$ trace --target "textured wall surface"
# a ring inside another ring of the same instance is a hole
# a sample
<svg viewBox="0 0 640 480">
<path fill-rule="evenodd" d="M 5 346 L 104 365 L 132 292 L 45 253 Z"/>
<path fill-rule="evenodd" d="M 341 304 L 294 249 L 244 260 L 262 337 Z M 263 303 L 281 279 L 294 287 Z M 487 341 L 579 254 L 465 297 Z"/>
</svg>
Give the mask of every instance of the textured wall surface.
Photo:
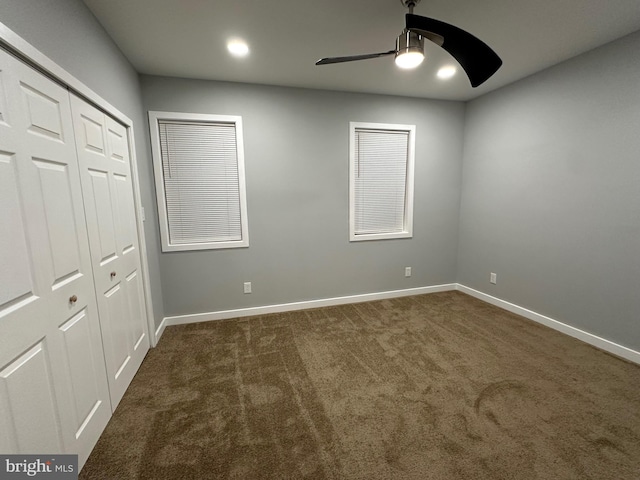
<svg viewBox="0 0 640 480">
<path fill-rule="evenodd" d="M 639 32 L 552 68 L 472 102 L 467 106 L 462 193 L 458 282 L 519 305 L 636 350 L 640 350 L 640 180 L 640 64 L 637 60 L 640 47 Z M 498 274 L 498 285 L 489 284 L 490 271 Z"/>
<path fill-rule="evenodd" d="M 166 315 L 215 311 L 441 284 L 455 282 L 464 107 L 462 103 L 201 81 L 141 76 L 144 110 L 240 115 L 243 121 L 250 248 L 240 249 L 164 253 L 160 259 Z M 350 121 L 413 124 L 417 125 L 416 144 L 414 238 L 349 243 L 348 226 L 348 149 Z M 253 293 L 245 296 L 242 286 L 245 281 L 252 281 Z M 413 267 L 412 278 L 404 278 L 404 266 Z"/>
</svg>

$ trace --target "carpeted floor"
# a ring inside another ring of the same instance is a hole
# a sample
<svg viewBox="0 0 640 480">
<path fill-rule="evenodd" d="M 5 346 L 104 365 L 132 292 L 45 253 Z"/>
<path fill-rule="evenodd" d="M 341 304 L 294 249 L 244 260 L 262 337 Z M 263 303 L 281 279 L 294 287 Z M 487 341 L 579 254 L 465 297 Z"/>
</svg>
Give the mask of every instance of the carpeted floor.
<svg viewBox="0 0 640 480">
<path fill-rule="evenodd" d="M 563 479 L 640 479 L 640 368 L 571 338 L 455 291 L 359 304 L 167 328 L 159 344 L 148 355 L 83 470 L 80 479 L 424 479 L 441 480 L 472 479 Z"/>
</svg>

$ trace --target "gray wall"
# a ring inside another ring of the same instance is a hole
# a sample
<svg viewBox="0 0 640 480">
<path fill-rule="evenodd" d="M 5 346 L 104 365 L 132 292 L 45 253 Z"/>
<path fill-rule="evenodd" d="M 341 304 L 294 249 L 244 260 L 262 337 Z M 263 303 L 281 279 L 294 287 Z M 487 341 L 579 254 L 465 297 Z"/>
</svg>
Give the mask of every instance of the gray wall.
<svg viewBox="0 0 640 480">
<path fill-rule="evenodd" d="M 640 139 L 640 33 L 636 33 L 471 102 L 467 106 L 460 228 L 458 282 L 640 351 Z M 498 273 L 498 283 L 494 286 L 489 283 L 489 272 Z"/>
<path fill-rule="evenodd" d="M 80 0 L 1 0 L 0 5 L 0 21 L 64 69 L 93 90 L 132 120 L 136 145 L 136 155 L 141 184 L 141 195 L 147 218 L 156 216 L 155 192 L 152 181 L 152 167 L 150 160 L 147 123 L 142 111 L 138 75 L 85 5 Z M 163 316 L 162 296 L 158 265 L 159 235 L 154 225 L 147 222 L 145 226 L 151 282 L 152 297 L 156 324 L 160 322 Z"/>
<path fill-rule="evenodd" d="M 441 284 L 455 282 L 464 107 L 462 103 L 201 81 L 141 76 L 144 110 L 241 115 L 243 120 L 250 248 L 240 249 L 163 253 L 160 259 L 166 315 L 173 315 L 223 310 Z M 415 183 L 414 237 L 406 239 L 349 243 L 348 237 L 348 157 L 349 121 L 417 124 Z M 244 295 L 242 287 L 244 281 L 252 281 L 254 294 Z M 413 266 L 413 277 L 404 278 L 404 266 Z"/>
</svg>

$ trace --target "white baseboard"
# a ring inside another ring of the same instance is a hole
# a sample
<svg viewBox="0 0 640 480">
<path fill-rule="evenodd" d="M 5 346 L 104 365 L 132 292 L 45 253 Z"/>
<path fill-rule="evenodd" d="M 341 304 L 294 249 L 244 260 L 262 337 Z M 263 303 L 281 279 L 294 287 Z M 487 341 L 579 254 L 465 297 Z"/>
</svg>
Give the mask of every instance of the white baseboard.
<svg viewBox="0 0 640 480">
<path fill-rule="evenodd" d="M 603 338 L 506 301 L 460 284 L 453 283 L 440 285 L 347 296 L 245 308 L 165 317 L 155 332 L 156 345 L 167 326 L 268 314 L 356 303 L 455 290 L 465 293 L 486 302 L 541 324 L 568 335 L 637 364 L 640 364 L 640 352 L 628 348 Z"/>
<path fill-rule="evenodd" d="M 573 337 L 591 345 L 637 364 L 640 364 L 640 352 L 631 349 L 615 343 L 611 341 L 590 333 L 571 326 L 535 312 L 460 284 L 457 284 L 457 290 L 472 296 L 486 302 L 536 322 Z"/>
<path fill-rule="evenodd" d="M 165 329 L 167 325 L 167 319 L 165 316 L 161 322 L 161 323 L 158 327 L 155 332 L 155 338 L 156 342 L 155 344 L 156 346 Z"/>
<path fill-rule="evenodd" d="M 381 292 L 346 296 L 289 303 L 236 309 L 203 313 L 173 316 L 165 317 L 156 331 L 156 340 L 157 342 L 167 326 L 243 317 L 299 310 L 364 302 L 432 293 L 456 290 L 456 283 Z"/>
</svg>

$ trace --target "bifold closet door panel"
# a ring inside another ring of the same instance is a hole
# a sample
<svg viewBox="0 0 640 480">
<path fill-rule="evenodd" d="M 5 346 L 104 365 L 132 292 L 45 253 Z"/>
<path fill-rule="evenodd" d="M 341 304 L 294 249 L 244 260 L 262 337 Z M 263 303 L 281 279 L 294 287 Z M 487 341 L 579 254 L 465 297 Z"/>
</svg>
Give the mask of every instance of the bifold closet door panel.
<svg viewBox="0 0 640 480">
<path fill-rule="evenodd" d="M 70 104 L 68 91 L 0 49 L 0 369 L 0 451 L 7 453 L 78 453 L 81 466 L 112 415 L 91 265 Z"/>
<path fill-rule="evenodd" d="M 147 332 L 146 313 L 141 275 L 141 263 L 135 215 L 128 143 L 125 127 L 76 96 L 71 95 L 71 101 L 89 237 L 90 248 L 111 399 L 114 410 L 149 350 L 149 337 Z"/>
</svg>

